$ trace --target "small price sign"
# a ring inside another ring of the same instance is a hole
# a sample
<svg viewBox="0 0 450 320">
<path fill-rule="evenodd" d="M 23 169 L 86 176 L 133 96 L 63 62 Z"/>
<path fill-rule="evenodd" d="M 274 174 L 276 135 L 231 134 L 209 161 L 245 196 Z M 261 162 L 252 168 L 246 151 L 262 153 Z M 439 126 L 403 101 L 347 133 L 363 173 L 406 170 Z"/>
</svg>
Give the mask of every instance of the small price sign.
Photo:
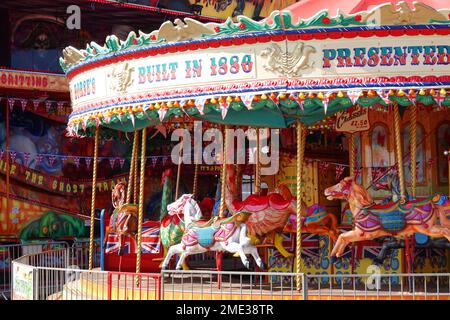
<svg viewBox="0 0 450 320">
<path fill-rule="evenodd" d="M 368 108 L 364 108 L 360 106 L 356 106 L 346 110 L 342 112 L 337 113 L 336 126 L 336 131 L 341 132 L 352 133 L 369 130 L 370 128 L 370 124 L 368 116 Z"/>
</svg>

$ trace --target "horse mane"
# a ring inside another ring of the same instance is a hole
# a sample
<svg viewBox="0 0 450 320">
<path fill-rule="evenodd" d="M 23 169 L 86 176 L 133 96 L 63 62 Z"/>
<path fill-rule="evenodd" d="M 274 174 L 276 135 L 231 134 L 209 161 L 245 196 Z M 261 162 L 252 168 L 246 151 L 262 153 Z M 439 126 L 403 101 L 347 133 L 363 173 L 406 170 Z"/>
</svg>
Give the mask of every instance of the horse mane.
<svg viewBox="0 0 450 320">
<path fill-rule="evenodd" d="M 364 187 L 358 184 L 354 181 L 352 181 L 351 188 L 351 194 L 355 197 L 358 202 L 364 206 L 368 206 L 372 204 L 373 204 L 373 199 Z"/>
</svg>

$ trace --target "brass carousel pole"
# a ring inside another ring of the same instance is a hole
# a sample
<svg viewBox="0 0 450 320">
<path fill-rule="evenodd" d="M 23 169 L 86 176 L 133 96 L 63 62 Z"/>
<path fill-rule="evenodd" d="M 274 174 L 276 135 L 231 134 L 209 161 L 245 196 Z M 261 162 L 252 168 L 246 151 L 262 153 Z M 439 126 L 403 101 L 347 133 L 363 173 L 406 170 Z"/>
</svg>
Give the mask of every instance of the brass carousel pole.
<svg viewBox="0 0 450 320">
<path fill-rule="evenodd" d="M 145 183 L 144 178 L 145 173 L 146 151 L 146 129 L 145 126 L 142 130 L 142 139 L 141 152 L 140 175 L 139 195 L 138 218 L 137 243 L 136 264 L 136 273 L 140 273 L 141 259 L 142 230 L 143 218 L 144 191 L 144 187 Z M 139 276 L 137 279 L 139 284 L 140 278 L 139 280 Z"/>
<path fill-rule="evenodd" d="M 194 174 L 193 191 L 192 189 L 193 198 L 195 199 L 196 197 L 198 185 L 198 166 L 200 165 L 196 164 L 195 165 Z"/>
<path fill-rule="evenodd" d="M 223 132 L 224 130 L 224 144 L 222 156 L 222 161 L 221 182 L 221 194 L 219 210 L 218 216 L 221 219 L 225 217 L 225 202 L 226 174 L 226 170 L 228 143 L 228 137 L 227 130 L 228 126 L 225 126 Z"/>
<path fill-rule="evenodd" d="M 411 190 L 412 198 L 415 199 L 416 197 L 416 188 L 417 178 L 416 174 L 417 170 L 417 163 L 416 165 L 417 157 L 417 105 L 413 104 L 411 107 L 411 113 L 410 132 L 410 136 L 411 158 Z"/>
<path fill-rule="evenodd" d="M 94 239 L 94 235 L 95 213 L 95 206 L 97 178 L 97 170 L 98 148 L 99 132 L 99 128 L 97 127 L 95 132 L 94 145 L 93 173 L 92 187 L 91 210 L 90 230 L 89 247 L 89 270 L 92 270 L 93 266 Z"/>
<path fill-rule="evenodd" d="M 349 176 L 355 179 L 355 168 L 356 158 L 355 151 L 356 153 L 355 139 L 355 135 L 354 133 L 350 135 L 349 144 Z"/>
<path fill-rule="evenodd" d="M 132 150 L 132 156 L 130 162 L 130 169 L 128 183 L 126 198 L 126 203 L 130 203 L 131 197 L 131 192 L 133 184 L 133 180 L 135 175 L 136 165 L 137 152 L 138 136 L 138 132 L 136 131 L 135 130 L 134 135 Z M 136 199 L 133 200 L 136 201 Z"/>
<path fill-rule="evenodd" d="M 395 145 L 395 153 L 397 162 L 399 179 L 400 186 L 401 202 L 404 203 L 406 199 L 405 184 L 404 177 L 404 173 L 402 153 L 401 135 L 400 130 L 400 114 L 398 108 L 398 103 L 394 103 L 394 123 Z"/>
<path fill-rule="evenodd" d="M 261 190 L 261 181 L 260 162 L 260 139 L 259 130 L 260 129 L 256 128 L 256 147 L 255 166 L 255 194 L 259 194 Z"/>
<path fill-rule="evenodd" d="M 178 199 L 179 195 L 179 189 L 180 179 L 181 171 L 181 167 L 183 152 L 182 147 L 180 147 L 179 156 L 179 161 L 177 171 L 176 186 L 175 199 Z"/>
<path fill-rule="evenodd" d="M 394 123 L 395 145 L 395 153 L 397 162 L 399 179 L 400 187 L 400 203 L 405 203 L 406 201 L 405 183 L 404 178 L 404 173 L 402 152 L 402 148 L 400 128 L 400 116 L 398 103 L 394 103 Z M 405 235 L 405 252 L 407 264 L 408 273 L 412 272 L 411 271 L 410 255 L 409 240 L 409 235 Z"/>
<path fill-rule="evenodd" d="M 299 274 L 301 270 L 301 205 L 302 201 L 301 188 L 302 176 L 304 153 L 305 143 L 306 137 L 305 133 L 305 129 L 302 123 L 297 119 L 296 129 L 297 139 L 297 158 L 296 167 L 297 171 L 296 192 L 296 209 L 297 213 L 296 220 L 297 225 L 296 228 L 296 271 L 297 275 L 296 278 L 296 282 L 297 290 L 301 290 L 301 278 Z"/>
</svg>

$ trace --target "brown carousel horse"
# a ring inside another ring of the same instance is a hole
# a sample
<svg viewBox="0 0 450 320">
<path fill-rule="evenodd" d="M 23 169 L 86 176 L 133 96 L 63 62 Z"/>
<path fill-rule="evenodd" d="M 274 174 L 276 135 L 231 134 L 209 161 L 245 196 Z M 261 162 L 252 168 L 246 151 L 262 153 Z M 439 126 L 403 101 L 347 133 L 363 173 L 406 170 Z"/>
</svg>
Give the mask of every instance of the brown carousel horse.
<svg viewBox="0 0 450 320">
<path fill-rule="evenodd" d="M 109 234 L 114 233 L 118 235 L 119 241 L 119 256 L 123 255 L 123 242 L 124 236 L 130 236 L 136 242 L 135 238 L 138 228 L 138 214 L 137 205 L 125 203 L 126 191 L 126 184 L 123 182 L 119 182 L 112 191 L 112 202 L 114 209 L 113 213 L 110 218 L 110 222 L 105 231 L 104 244 L 106 245 Z"/>
<path fill-rule="evenodd" d="M 348 201 L 355 226 L 353 230 L 344 233 L 339 236 L 331 254 L 331 261 L 335 262 L 337 257 L 341 257 L 345 248 L 349 242 L 368 240 L 380 237 L 389 236 L 401 236 L 410 235 L 416 233 L 422 233 L 432 237 L 446 237 L 450 242 L 450 202 L 445 195 L 438 194 L 429 197 L 407 202 L 403 204 L 399 201 L 387 204 L 376 205 L 373 200 L 364 187 L 358 184 L 350 177 L 346 177 L 336 185 L 328 188 L 324 191 L 325 196 L 330 200 L 337 199 L 343 199 Z"/>
</svg>

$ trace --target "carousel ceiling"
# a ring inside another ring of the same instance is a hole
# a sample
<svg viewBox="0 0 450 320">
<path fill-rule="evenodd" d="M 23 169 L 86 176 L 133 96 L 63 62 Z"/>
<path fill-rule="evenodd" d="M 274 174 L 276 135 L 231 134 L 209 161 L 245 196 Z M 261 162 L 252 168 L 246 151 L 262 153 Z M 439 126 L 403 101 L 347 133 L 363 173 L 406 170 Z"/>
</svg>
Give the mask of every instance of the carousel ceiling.
<svg viewBox="0 0 450 320">
<path fill-rule="evenodd" d="M 73 109 L 68 128 L 71 135 L 87 135 L 92 128 L 100 125 L 122 131 L 129 131 L 169 121 L 174 117 L 187 116 L 221 124 L 284 128 L 299 120 L 308 125 L 322 120 L 356 104 L 366 107 L 385 108 L 389 105 L 397 105 L 403 108 L 413 104 L 442 108 L 450 105 L 450 100 L 446 88 L 450 86 L 448 67 L 450 60 L 450 47 L 448 41 L 450 30 L 450 9 L 437 9 L 418 3 L 413 7 L 394 8 L 390 3 L 349 15 L 342 13 L 331 17 L 326 9 L 307 19 L 299 19 L 288 11 L 276 11 L 260 23 L 240 15 L 235 23 L 230 19 L 223 23 L 202 23 L 192 19 L 167 21 L 158 29 L 148 34 L 131 32 L 124 42 L 113 35 L 107 37 L 104 46 L 91 41 L 83 51 L 70 47 L 66 48 L 60 61 L 69 79 Z"/>
</svg>

